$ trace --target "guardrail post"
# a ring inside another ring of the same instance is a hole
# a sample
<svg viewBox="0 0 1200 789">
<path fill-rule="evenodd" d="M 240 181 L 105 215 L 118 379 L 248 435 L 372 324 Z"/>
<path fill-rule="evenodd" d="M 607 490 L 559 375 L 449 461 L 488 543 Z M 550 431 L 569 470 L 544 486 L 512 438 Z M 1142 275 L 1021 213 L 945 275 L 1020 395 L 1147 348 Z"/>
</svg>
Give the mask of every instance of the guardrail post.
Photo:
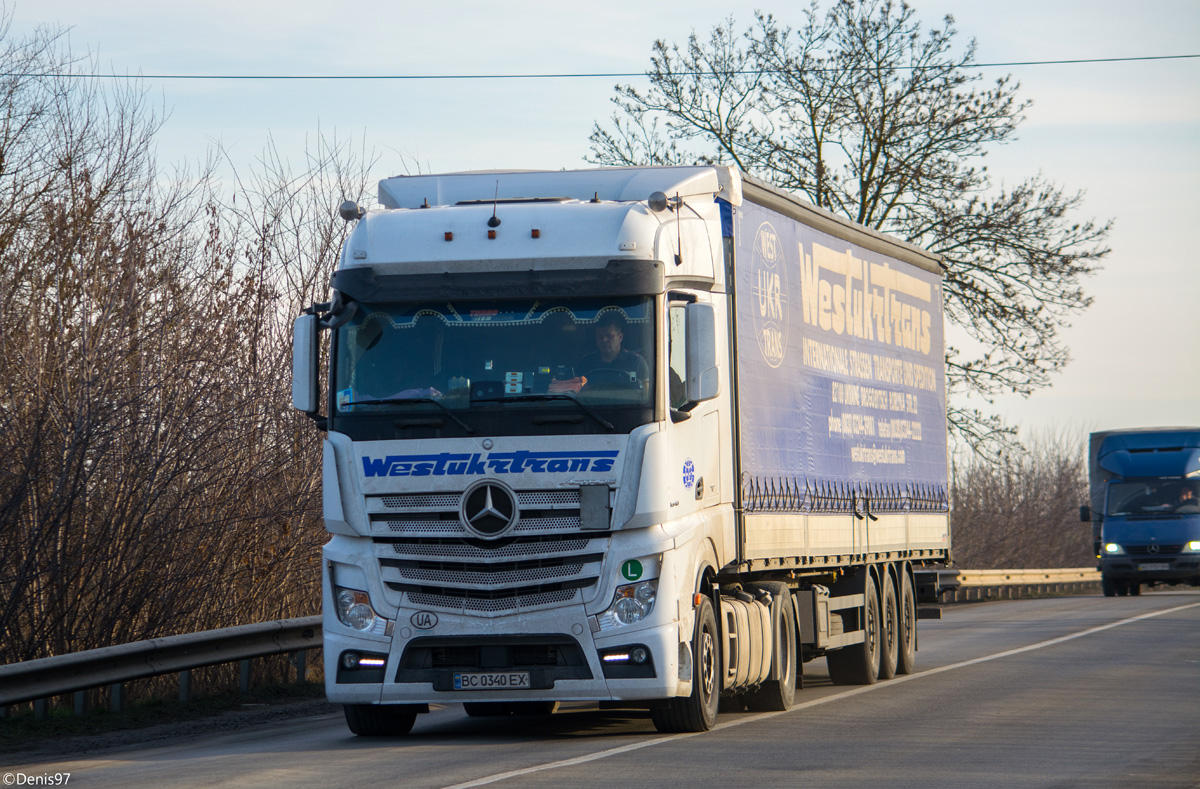
<svg viewBox="0 0 1200 789">
<path fill-rule="evenodd" d="M 47 714 L 47 704 L 48 700 L 45 698 L 34 700 L 33 705 L 34 716 L 36 720 L 41 720 L 45 718 Z"/>
<path fill-rule="evenodd" d="M 307 656 L 307 650 L 302 649 L 294 653 L 293 658 L 293 662 L 296 674 L 296 684 L 304 684 L 306 680 Z"/>
<path fill-rule="evenodd" d="M 240 661 L 240 681 L 239 686 L 241 694 L 248 694 L 250 689 L 251 663 L 250 659 L 244 659 Z"/>
<path fill-rule="evenodd" d="M 191 669 L 184 669 L 179 672 L 179 694 L 178 698 L 181 703 L 188 703 L 190 699 L 191 673 Z"/>
<path fill-rule="evenodd" d="M 119 713 L 124 711 L 125 701 L 124 683 L 115 683 L 110 686 L 110 702 L 109 706 L 111 711 L 115 713 Z"/>
<path fill-rule="evenodd" d="M 81 690 L 74 693 L 74 714 L 77 716 L 81 716 L 85 714 L 86 710 L 86 691 Z"/>
</svg>

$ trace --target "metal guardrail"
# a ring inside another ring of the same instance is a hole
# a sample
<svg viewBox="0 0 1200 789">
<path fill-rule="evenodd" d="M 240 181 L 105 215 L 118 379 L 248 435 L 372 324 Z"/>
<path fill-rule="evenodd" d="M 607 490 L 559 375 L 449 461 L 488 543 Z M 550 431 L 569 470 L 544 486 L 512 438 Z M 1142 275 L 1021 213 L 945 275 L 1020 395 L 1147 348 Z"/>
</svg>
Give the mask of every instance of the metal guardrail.
<svg viewBox="0 0 1200 789">
<path fill-rule="evenodd" d="M 1026 594 L 1052 594 L 1068 591 L 1081 591 L 1100 583 L 1101 573 L 1093 568 L 1060 568 L 1055 569 L 991 570 L 937 570 L 938 596 L 942 602 L 951 603 L 1005 596 L 1009 598 Z"/>
<path fill-rule="evenodd" d="M 150 677 L 271 655 L 297 652 L 320 647 L 322 643 L 321 616 L 310 616 L 165 637 L 0 666 L 0 707 Z"/>
<path fill-rule="evenodd" d="M 243 688 L 248 684 L 248 660 L 269 655 L 300 652 L 322 646 L 321 616 L 310 616 L 172 636 L 0 666 L 0 708 L 33 700 L 36 704 L 49 697 L 81 692 L 95 687 L 112 686 L 119 706 L 120 688 L 124 682 L 177 672 L 181 672 L 181 698 L 185 696 L 190 669 L 232 662 L 243 661 Z M 1093 568 L 1001 570 L 948 570 L 925 571 L 920 575 L 937 577 L 935 593 L 942 603 L 989 597 L 991 589 L 1005 589 L 1010 597 L 1022 587 L 1040 593 L 1052 593 L 1098 583 L 1101 574 Z M 303 664 L 297 663 L 298 677 L 303 678 Z"/>
</svg>

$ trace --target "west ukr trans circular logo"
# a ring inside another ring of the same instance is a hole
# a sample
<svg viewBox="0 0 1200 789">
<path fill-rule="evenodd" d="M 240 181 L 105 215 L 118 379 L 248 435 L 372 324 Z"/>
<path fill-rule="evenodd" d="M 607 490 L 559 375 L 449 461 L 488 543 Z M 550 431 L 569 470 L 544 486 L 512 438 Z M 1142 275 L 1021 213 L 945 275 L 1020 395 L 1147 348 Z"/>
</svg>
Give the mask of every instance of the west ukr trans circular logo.
<svg viewBox="0 0 1200 789">
<path fill-rule="evenodd" d="M 751 299 L 755 333 L 760 351 L 768 365 L 774 368 L 782 364 L 786 351 L 788 327 L 788 293 L 786 271 L 780 239 L 770 223 L 764 222 L 758 227 L 753 243 L 751 261 L 753 281 Z"/>
</svg>

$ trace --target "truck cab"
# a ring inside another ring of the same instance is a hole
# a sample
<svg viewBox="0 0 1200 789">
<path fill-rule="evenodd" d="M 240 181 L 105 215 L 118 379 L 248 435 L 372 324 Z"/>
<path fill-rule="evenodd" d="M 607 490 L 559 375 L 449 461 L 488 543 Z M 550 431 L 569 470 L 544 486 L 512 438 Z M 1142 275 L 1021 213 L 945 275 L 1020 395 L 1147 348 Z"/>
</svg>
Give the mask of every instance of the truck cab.
<svg viewBox="0 0 1200 789">
<path fill-rule="evenodd" d="M 1200 428 L 1166 428 L 1152 430 L 1112 431 L 1094 434 L 1090 470 L 1093 503 L 1081 509 L 1082 519 L 1093 522 L 1093 537 L 1105 596 L 1139 594 L 1142 585 L 1177 584 L 1200 585 Z"/>
</svg>

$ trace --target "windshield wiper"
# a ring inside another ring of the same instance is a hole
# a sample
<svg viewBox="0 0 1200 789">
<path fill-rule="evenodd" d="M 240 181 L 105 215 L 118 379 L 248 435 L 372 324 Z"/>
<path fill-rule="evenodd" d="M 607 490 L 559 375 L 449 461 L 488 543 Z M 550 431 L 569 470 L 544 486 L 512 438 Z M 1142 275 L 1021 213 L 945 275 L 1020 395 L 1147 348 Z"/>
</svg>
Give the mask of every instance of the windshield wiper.
<svg viewBox="0 0 1200 789">
<path fill-rule="evenodd" d="M 517 394 L 501 397 L 473 399 L 473 402 L 494 402 L 566 400 L 575 404 L 582 411 L 610 431 L 615 430 L 615 426 L 610 422 L 574 397 L 567 394 Z"/>
<path fill-rule="evenodd" d="M 448 417 L 469 434 L 476 433 L 475 429 L 456 416 L 444 405 L 436 399 L 428 397 L 411 397 L 409 398 L 388 398 L 365 400 L 357 400 L 342 404 L 347 406 L 362 405 L 379 405 L 417 403 L 428 403 L 436 405 Z"/>
</svg>

